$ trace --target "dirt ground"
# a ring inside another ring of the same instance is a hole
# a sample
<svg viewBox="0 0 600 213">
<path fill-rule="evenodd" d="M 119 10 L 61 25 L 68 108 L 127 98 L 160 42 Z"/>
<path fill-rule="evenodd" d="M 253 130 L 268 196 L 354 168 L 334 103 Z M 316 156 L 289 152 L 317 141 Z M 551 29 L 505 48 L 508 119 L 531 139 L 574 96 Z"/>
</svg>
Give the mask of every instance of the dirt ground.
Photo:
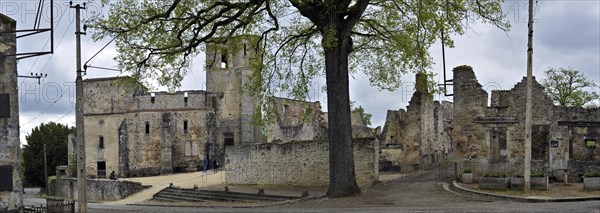
<svg viewBox="0 0 600 213">
<path fill-rule="evenodd" d="M 533 190 L 528 194 L 523 193 L 523 191 L 519 190 L 510 189 L 506 190 L 484 190 L 480 189 L 478 183 L 468 184 L 458 183 L 459 185 L 469 189 L 498 194 L 505 195 L 524 197 L 537 197 L 558 198 L 581 197 L 595 197 L 600 196 L 600 190 L 591 191 L 583 189 L 583 183 L 569 183 L 568 185 L 564 185 L 561 181 L 561 183 L 550 183 L 549 190 Z"/>
<path fill-rule="evenodd" d="M 212 190 L 223 190 L 226 185 L 230 191 L 250 193 L 257 193 L 259 189 L 264 189 L 265 194 L 291 196 L 296 196 L 300 197 L 304 191 L 308 191 L 310 196 L 318 197 L 324 195 L 327 191 L 327 187 L 323 186 L 310 187 L 300 186 L 285 186 L 263 185 L 227 185 L 225 182 L 226 171 L 220 171 L 216 174 L 209 172 L 205 175 L 201 172 L 197 172 L 159 176 L 131 178 L 122 178 L 125 180 L 140 182 L 144 185 L 151 185 L 152 187 L 144 190 L 119 201 L 107 202 L 104 204 L 142 204 L 165 205 L 172 205 L 176 204 L 172 202 L 156 201 L 152 201 L 152 196 L 168 186 L 171 183 L 182 188 L 193 188 L 195 185 L 203 189 Z M 379 181 L 383 183 L 391 182 L 410 174 L 392 173 L 385 173 L 380 173 Z M 194 206 L 199 204 L 197 203 L 181 202 L 177 202 L 176 205 L 187 206 Z M 203 202 L 201 206 L 212 206 L 211 203 Z M 225 205 L 221 201 L 213 205 Z M 248 203 L 243 203 L 244 206 L 255 205 Z M 232 203 L 231 205 L 224 206 L 236 206 Z"/>
<path fill-rule="evenodd" d="M 199 187 L 204 187 L 218 185 L 224 183 L 226 172 L 220 170 L 218 173 L 208 172 L 205 174 L 202 172 L 194 172 L 160 176 L 129 178 L 123 178 L 120 180 L 128 180 L 142 183 L 142 185 L 151 185 L 152 187 L 132 195 L 124 199 L 106 203 L 109 204 L 132 204 L 144 202 L 150 200 L 153 196 L 155 194 L 167 187 L 172 183 L 174 186 L 178 186 L 182 188 L 193 188 L 195 185 Z"/>
</svg>

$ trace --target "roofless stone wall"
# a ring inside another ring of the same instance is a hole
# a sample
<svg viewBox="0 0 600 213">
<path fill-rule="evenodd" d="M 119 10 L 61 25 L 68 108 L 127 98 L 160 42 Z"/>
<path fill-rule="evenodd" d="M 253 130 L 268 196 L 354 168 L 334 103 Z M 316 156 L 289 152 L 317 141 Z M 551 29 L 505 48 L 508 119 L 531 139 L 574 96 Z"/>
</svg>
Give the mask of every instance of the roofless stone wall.
<svg viewBox="0 0 600 213">
<path fill-rule="evenodd" d="M 22 187 L 20 175 L 21 171 L 21 165 L 19 159 L 20 146 L 19 137 L 19 114 L 18 99 L 17 76 L 16 58 L 14 55 L 16 52 L 16 38 L 14 33 L 10 34 L 1 34 L 0 37 L 0 212 L 17 212 L 22 205 Z M 1 14 L 0 15 L 0 31 L 13 31 L 17 28 L 15 21 Z"/>
<path fill-rule="evenodd" d="M 225 179 L 228 184 L 255 184 L 278 185 L 323 186 L 329 185 L 329 157 L 328 143 L 321 141 L 301 141 L 279 144 L 274 143 L 258 144 L 250 144 L 238 146 L 231 146 L 226 148 L 226 162 L 228 171 Z M 374 181 L 378 180 L 377 166 L 378 154 L 378 142 L 373 139 L 355 139 L 353 144 L 356 177 L 359 187 L 364 188 L 371 186 Z"/>
</svg>

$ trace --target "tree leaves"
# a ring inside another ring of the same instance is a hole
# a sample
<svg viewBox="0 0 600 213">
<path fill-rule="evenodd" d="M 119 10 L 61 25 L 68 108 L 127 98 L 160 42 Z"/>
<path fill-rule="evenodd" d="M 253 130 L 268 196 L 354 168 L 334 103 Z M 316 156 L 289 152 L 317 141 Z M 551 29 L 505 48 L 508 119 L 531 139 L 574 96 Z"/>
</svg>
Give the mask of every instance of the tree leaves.
<svg viewBox="0 0 600 213">
<path fill-rule="evenodd" d="M 463 34 L 469 23 L 478 20 L 492 24 L 503 30 L 509 30 L 510 24 L 504 20 L 500 0 L 404 0 L 336 1 L 329 4 L 320 1 L 302 0 L 289 1 L 279 0 L 228 1 L 206 0 L 150 1 L 123 0 L 119 1 L 103 1 L 103 5 L 111 8 L 107 17 L 98 16 L 87 24 L 94 28 L 94 38 L 115 37 L 120 67 L 139 79 L 153 79 L 173 89 L 177 88 L 189 70 L 190 60 L 204 50 L 204 42 L 224 43 L 233 37 L 246 34 L 260 35 L 261 51 L 252 68 L 257 71 L 252 88 L 263 97 L 276 94 L 302 99 L 309 98 L 312 79 L 324 75 L 322 45 L 336 43 L 335 33 L 327 32 L 335 37 L 322 39 L 320 31 L 315 25 L 325 14 L 308 19 L 303 14 L 320 11 L 340 14 L 341 21 L 350 21 L 350 15 L 357 12 L 359 3 L 370 3 L 350 32 L 353 45 L 350 63 L 351 73 L 361 71 L 368 75 L 372 85 L 384 90 L 396 90 L 401 84 L 401 76 L 409 72 L 424 72 L 430 69 L 433 61 L 427 50 L 436 40 L 441 39 L 440 32 L 443 28 L 446 35 Z M 450 36 L 444 36 L 444 43 L 449 47 L 454 46 Z"/>
<path fill-rule="evenodd" d="M 556 103 L 562 106 L 575 107 L 581 107 L 587 104 L 594 105 L 599 101 L 600 95 L 595 92 L 583 90 L 586 88 L 595 87 L 596 85 L 593 81 L 589 81 L 583 74 L 569 67 L 567 68 L 550 68 L 544 72 L 547 78 L 542 81 L 543 86 L 545 87 L 548 94 Z M 597 101 L 595 103 L 591 101 Z"/>
<path fill-rule="evenodd" d="M 25 180 L 28 184 L 45 187 L 44 172 L 44 159 L 43 146 L 46 144 L 48 163 L 48 175 L 50 176 L 54 175 L 56 166 L 67 165 L 68 154 L 67 151 L 67 140 L 68 134 L 75 134 L 75 128 L 73 127 L 69 128 L 68 126 L 62 124 L 50 122 L 46 124 L 43 123 L 33 129 L 30 134 L 26 136 L 27 143 L 23 148 L 23 155 Z"/>
</svg>

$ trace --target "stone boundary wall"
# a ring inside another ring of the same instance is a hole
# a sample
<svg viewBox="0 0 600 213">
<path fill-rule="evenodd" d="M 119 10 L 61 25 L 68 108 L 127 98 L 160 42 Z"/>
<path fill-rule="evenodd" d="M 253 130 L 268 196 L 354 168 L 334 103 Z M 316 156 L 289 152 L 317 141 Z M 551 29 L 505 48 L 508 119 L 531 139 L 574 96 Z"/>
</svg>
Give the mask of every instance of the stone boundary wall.
<svg viewBox="0 0 600 213">
<path fill-rule="evenodd" d="M 125 198 L 142 190 L 143 188 L 141 182 L 136 182 L 121 180 L 97 179 L 87 179 L 87 200 L 96 201 L 113 201 Z M 68 179 L 61 179 L 51 180 L 50 185 L 50 195 L 70 199 L 77 199 L 77 180 L 73 177 Z"/>
<path fill-rule="evenodd" d="M 228 171 L 225 178 L 226 183 L 231 184 L 255 184 L 278 185 L 321 186 L 327 186 L 329 182 L 329 162 L 328 143 L 321 141 L 301 141 L 278 144 L 274 143 L 252 144 L 237 146 L 231 146 L 226 148 L 226 167 Z M 364 188 L 372 186 L 374 181 L 378 180 L 378 165 L 376 160 L 378 160 L 378 149 L 373 148 L 379 146 L 375 139 L 354 139 L 354 150 L 355 170 L 357 182 L 360 188 Z"/>
</svg>

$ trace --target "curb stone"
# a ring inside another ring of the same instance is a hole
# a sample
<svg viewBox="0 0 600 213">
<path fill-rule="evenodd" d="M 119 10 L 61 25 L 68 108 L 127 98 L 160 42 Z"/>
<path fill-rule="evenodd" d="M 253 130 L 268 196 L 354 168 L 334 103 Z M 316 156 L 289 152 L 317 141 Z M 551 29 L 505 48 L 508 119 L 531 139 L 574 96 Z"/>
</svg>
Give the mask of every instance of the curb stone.
<svg viewBox="0 0 600 213">
<path fill-rule="evenodd" d="M 548 202 L 572 202 L 585 201 L 600 200 L 600 196 L 588 197 L 580 197 L 558 198 L 546 198 L 524 197 L 513 196 L 507 195 L 503 195 L 492 193 L 475 190 L 470 189 L 460 186 L 455 179 L 452 183 L 452 187 L 448 187 L 448 189 L 444 188 L 449 191 L 454 192 L 451 188 L 453 188 L 457 191 L 462 193 L 471 194 L 481 195 L 498 198 L 514 201 L 521 202 L 539 203 Z"/>
</svg>

